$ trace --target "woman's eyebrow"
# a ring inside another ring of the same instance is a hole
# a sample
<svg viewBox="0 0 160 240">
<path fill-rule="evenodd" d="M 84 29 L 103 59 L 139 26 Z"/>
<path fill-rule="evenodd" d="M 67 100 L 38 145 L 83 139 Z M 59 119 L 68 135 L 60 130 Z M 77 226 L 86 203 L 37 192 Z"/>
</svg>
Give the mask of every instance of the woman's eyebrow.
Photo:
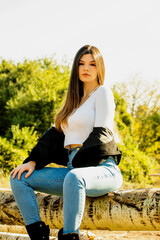
<svg viewBox="0 0 160 240">
<path fill-rule="evenodd" d="M 84 60 L 80 60 L 78 61 L 85 62 Z M 93 61 L 89 61 L 91 62 L 95 62 L 95 60 L 91 60 Z"/>
</svg>

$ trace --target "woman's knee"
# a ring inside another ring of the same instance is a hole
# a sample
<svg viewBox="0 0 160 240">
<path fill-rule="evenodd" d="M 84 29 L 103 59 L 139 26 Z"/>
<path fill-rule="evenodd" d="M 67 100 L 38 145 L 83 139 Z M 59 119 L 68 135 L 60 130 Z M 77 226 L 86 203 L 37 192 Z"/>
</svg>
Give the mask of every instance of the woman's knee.
<svg viewBox="0 0 160 240">
<path fill-rule="evenodd" d="M 85 186 L 85 181 L 82 174 L 79 170 L 80 169 L 73 169 L 69 171 L 69 174 L 68 172 L 64 180 L 64 185 L 72 186 L 73 185 L 81 185 Z"/>
<path fill-rule="evenodd" d="M 16 189 L 19 184 L 19 180 L 16 178 L 18 177 L 12 178 L 12 174 L 10 177 L 10 183 L 12 191 L 14 191 L 15 187 Z"/>
<path fill-rule="evenodd" d="M 18 173 L 15 177 L 14 179 L 13 177 L 13 173 L 10 177 L 10 184 L 12 189 L 17 188 L 19 186 L 23 185 L 26 172 L 22 173 L 21 177 L 18 181 Z"/>
</svg>

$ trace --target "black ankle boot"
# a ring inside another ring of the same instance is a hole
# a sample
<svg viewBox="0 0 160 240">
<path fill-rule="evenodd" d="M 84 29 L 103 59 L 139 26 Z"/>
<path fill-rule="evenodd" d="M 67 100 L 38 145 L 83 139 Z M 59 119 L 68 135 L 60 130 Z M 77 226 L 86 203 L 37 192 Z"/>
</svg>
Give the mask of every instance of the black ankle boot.
<svg viewBox="0 0 160 240">
<path fill-rule="evenodd" d="M 35 223 L 34 223 L 26 226 L 26 228 L 31 240 L 49 240 L 49 234 L 50 232 L 48 224 L 47 227 L 44 222 L 40 221 Z"/>
<path fill-rule="evenodd" d="M 61 231 L 58 232 L 58 240 L 79 240 L 79 235 L 77 233 L 73 233 L 63 234 L 63 228 L 59 230 Z"/>
</svg>

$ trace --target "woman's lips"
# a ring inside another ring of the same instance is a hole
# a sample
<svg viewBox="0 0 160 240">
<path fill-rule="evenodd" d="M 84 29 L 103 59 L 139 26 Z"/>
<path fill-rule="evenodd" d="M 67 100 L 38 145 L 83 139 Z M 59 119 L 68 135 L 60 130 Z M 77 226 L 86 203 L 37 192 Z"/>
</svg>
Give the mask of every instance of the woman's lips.
<svg viewBox="0 0 160 240">
<path fill-rule="evenodd" d="M 83 76 L 91 76 L 89 74 L 85 73 L 83 74 L 81 75 Z"/>
</svg>

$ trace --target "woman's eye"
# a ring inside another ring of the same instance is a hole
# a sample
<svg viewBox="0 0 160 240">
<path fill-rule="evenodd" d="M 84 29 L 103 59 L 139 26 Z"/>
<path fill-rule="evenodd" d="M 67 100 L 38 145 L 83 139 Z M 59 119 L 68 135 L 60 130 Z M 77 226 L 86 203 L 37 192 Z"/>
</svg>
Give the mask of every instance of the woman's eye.
<svg viewBox="0 0 160 240">
<path fill-rule="evenodd" d="M 86 64 L 82 63 L 77 64 L 80 65 L 78 66 L 83 65 L 84 66 Z M 89 65 L 91 66 L 96 66 L 96 64 L 94 63 L 92 64 Z"/>
</svg>

